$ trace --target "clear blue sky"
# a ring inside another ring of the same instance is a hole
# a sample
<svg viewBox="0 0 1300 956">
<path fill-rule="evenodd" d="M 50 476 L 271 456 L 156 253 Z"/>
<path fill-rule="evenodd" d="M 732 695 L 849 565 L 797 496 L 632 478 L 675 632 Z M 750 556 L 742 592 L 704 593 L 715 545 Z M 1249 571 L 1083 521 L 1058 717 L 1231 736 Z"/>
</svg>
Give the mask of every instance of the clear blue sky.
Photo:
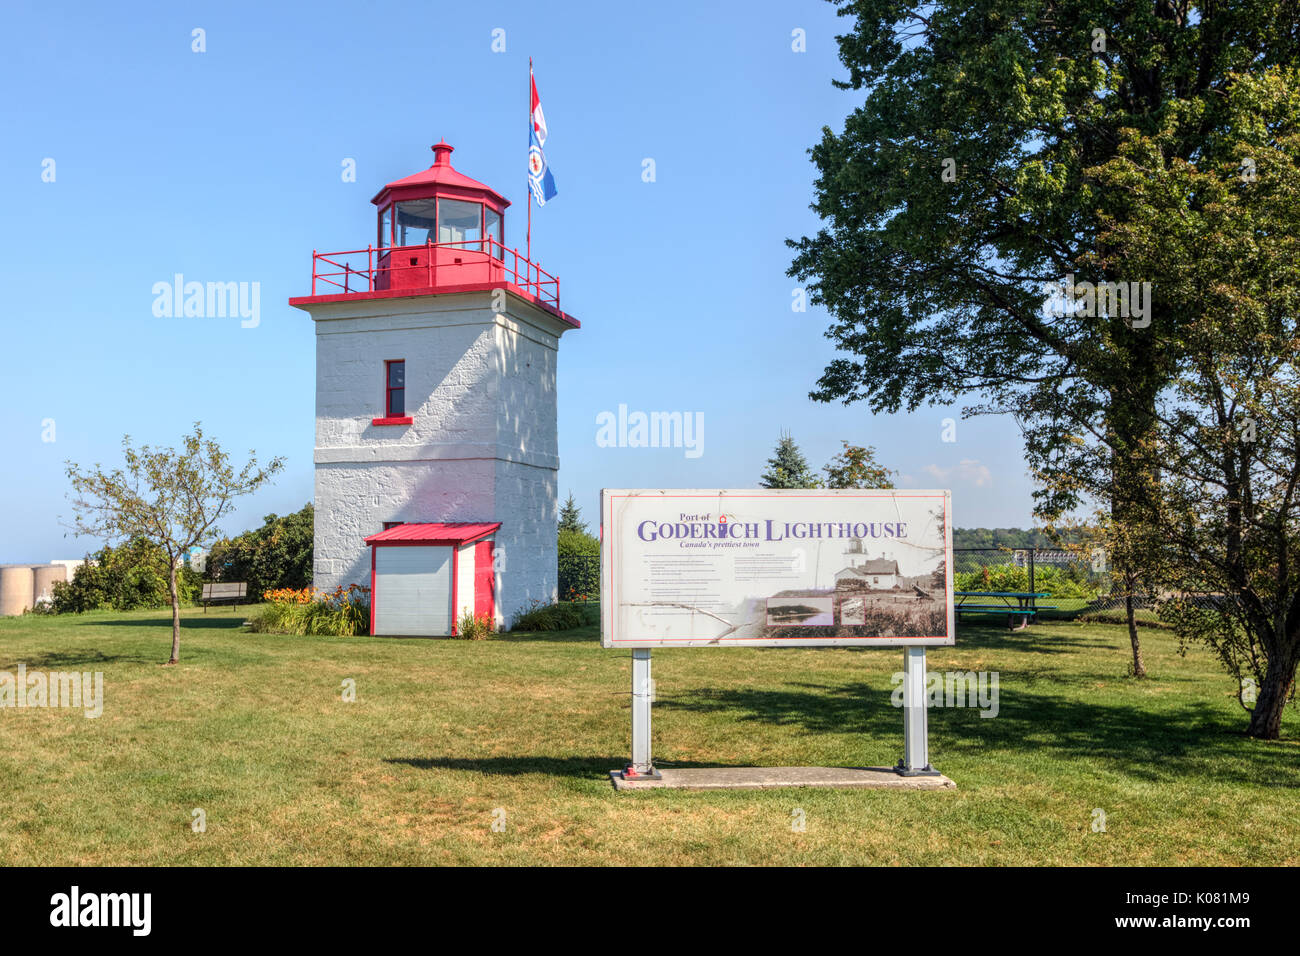
<svg viewBox="0 0 1300 956">
<path fill-rule="evenodd" d="M 858 97 L 830 86 L 840 76 L 833 34 L 847 25 L 827 2 L 650 5 L 392 2 L 77 4 L 9 1 L 0 35 L 2 111 L 0 274 L 6 299 L 0 348 L 0 563 L 78 556 L 95 543 L 66 537 L 59 518 L 68 516 L 63 461 L 117 463 L 123 433 L 140 442 L 174 444 L 196 419 L 231 452 L 287 456 L 287 470 L 274 486 L 247 500 L 223 530 L 233 533 L 312 499 L 314 344 L 311 320 L 285 300 L 309 292 L 311 252 L 362 247 L 373 237 L 372 195 L 385 183 L 430 165 L 429 144 L 445 136 L 460 170 L 501 190 L 514 204 L 507 215 L 507 245 L 524 245 L 527 61 L 532 54 L 551 135 L 546 150 L 560 195 L 534 216 L 534 257 L 562 279 L 563 306 L 584 324 L 562 339 L 559 367 L 560 493 L 571 490 L 594 523 L 600 487 L 741 487 L 754 485 L 783 428 L 819 467 L 847 440 L 873 446 L 909 487 L 951 487 L 957 526 L 1029 526 L 1030 490 L 1018 434 L 1005 418 L 958 421 L 956 443 L 941 442 L 943 409 L 875 418 L 862 406 L 818 405 L 806 397 L 832 353 L 821 311 L 792 312 L 787 239 L 814 231 L 809 149 L 824 124 L 838 129 Z M 192 280 L 261 283 L 261 325 L 246 330 L 236 318 L 154 318 L 152 286 L 177 272 Z M 704 451 L 597 447 L 596 416 L 622 404 L 633 410 L 703 413 Z M 206 53 L 191 52 L 193 29 L 206 30 Z M 356 160 L 357 182 L 342 182 L 342 162 Z M 806 31 L 806 53 L 791 51 L 794 29 Z M 491 51 L 495 28 L 505 29 L 506 53 Z M 656 182 L 641 180 L 646 158 L 655 160 Z M 55 182 L 41 181 L 46 158 L 55 160 Z M 55 442 L 42 441 L 44 420 L 55 422 Z"/>
</svg>

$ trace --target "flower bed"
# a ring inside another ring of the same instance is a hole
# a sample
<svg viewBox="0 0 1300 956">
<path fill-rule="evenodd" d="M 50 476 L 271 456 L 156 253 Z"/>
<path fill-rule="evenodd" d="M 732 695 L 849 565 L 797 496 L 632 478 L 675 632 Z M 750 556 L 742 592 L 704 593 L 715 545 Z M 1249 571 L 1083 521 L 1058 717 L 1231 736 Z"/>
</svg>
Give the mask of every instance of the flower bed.
<svg viewBox="0 0 1300 956">
<path fill-rule="evenodd" d="M 282 588 L 264 592 L 263 598 L 267 602 L 252 620 L 253 632 L 305 635 L 346 636 L 368 635 L 369 631 L 370 605 L 370 589 L 365 586 L 353 584 L 326 592 L 311 588 L 296 589 Z"/>
</svg>

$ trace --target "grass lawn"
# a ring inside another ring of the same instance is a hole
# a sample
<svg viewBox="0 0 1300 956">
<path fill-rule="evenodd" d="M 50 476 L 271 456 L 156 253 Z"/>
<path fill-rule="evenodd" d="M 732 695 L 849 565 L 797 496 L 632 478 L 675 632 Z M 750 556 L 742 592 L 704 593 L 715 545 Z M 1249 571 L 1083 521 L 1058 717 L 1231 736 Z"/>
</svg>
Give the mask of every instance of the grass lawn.
<svg viewBox="0 0 1300 956">
<path fill-rule="evenodd" d="M 1202 648 L 1180 657 L 1171 633 L 1142 630 L 1149 681 L 1129 680 L 1127 634 L 1113 625 L 1053 623 L 1012 634 L 997 625 L 964 624 L 956 648 L 930 650 L 930 669 L 1000 672 L 1000 713 L 989 720 L 973 709 L 934 709 L 930 713 L 931 760 L 959 785 L 956 791 L 614 792 L 605 774 L 624 763 L 629 746 L 629 653 L 601 650 L 595 628 L 477 642 L 253 635 L 241 629 L 247 608 L 185 613 L 180 666 L 160 667 L 169 650 L 169 611 L 0 620 L 0 669 L 103 671 L 106 700 L 98 720 L 70 710 L 0 708 L 0 862 L 11 864 L 1102 864 L 1300 865 L 1300 713 L 1289 709 L 1281 743 L 1248 741 L 1230 680 Z M 706 649 L 656 651 L 655 758 L 661 766 L 782 765 L 892 765 L 902 753 L 901 712 L 890 705 L 891 675 L 901 669 L 902 649 Z M 206 833 L 190 830 L 194 807 L 206 811 Z M 1106 832 L 1091 831 L 1094 807 L 1106 812 Z M 356 680 L 357 702 L 342 701 L 342 683 Z M 794 809 L 803 810 L 806 832 L 791 830 Z M 495 809 L 504 809 L 505 832 L 492 831 Z"/>
</svg>

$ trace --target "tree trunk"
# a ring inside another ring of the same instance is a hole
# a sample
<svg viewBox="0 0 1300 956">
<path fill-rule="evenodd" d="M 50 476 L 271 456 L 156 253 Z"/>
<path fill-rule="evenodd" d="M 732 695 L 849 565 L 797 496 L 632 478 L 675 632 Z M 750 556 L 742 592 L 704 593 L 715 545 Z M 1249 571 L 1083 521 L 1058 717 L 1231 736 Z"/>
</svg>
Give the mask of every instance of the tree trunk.
<svg viewBox="0 0 1300 956">
<path fill-rule="evenodd" d="M 1133 676 L 1140 679 L 1147 677 L 1141 651 L 1140 642 L 1135 617 L 1132 588 L 1130 585 L 1125 596 L 1126 617 L 1133 657 Z"/>
<path fill-rule="evenodd" d="M 180 645 L 180 613 L 175 558 L 170 558 L 170 565 L 169 582 L 172 611 L 172 647 L 170 659 L 167 664 L 178 664 Z"/>
<path fill-rule="evenodd" d="M 1265 740 L 1275 740 L 1279 738 L 1283 711 L 1293 684 L 1300 659 L 1294 653 L 1288 658 L 1270 659 L 1251 716 L 1247 732 L 1249 736 Z"/>
</svg>

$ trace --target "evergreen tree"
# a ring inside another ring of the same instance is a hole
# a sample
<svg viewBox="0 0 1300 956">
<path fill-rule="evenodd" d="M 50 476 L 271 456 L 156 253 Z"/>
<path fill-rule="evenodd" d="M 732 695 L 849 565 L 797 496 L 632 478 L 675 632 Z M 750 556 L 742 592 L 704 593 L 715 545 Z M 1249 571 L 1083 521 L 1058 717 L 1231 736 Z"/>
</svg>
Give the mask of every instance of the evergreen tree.
<svg viewBox="0 0 1300 956">
<path fill-rule="evenodd" d="M 821 483 L 815 474 L 790 434 L 783 432 L 772 457 L 768 459 L 768 467 L 760 479 L 760 486 L 769 489 L 795 489 L 820 487 Z"/>
<path fill-rule="evenodd" d="M 581 509 L 577 505 L 571 490 L 560 510 L 558 525 L 558 532 L 571 531 L 587 534 L 587 524 L 581 520 Z"/>
</svg>

